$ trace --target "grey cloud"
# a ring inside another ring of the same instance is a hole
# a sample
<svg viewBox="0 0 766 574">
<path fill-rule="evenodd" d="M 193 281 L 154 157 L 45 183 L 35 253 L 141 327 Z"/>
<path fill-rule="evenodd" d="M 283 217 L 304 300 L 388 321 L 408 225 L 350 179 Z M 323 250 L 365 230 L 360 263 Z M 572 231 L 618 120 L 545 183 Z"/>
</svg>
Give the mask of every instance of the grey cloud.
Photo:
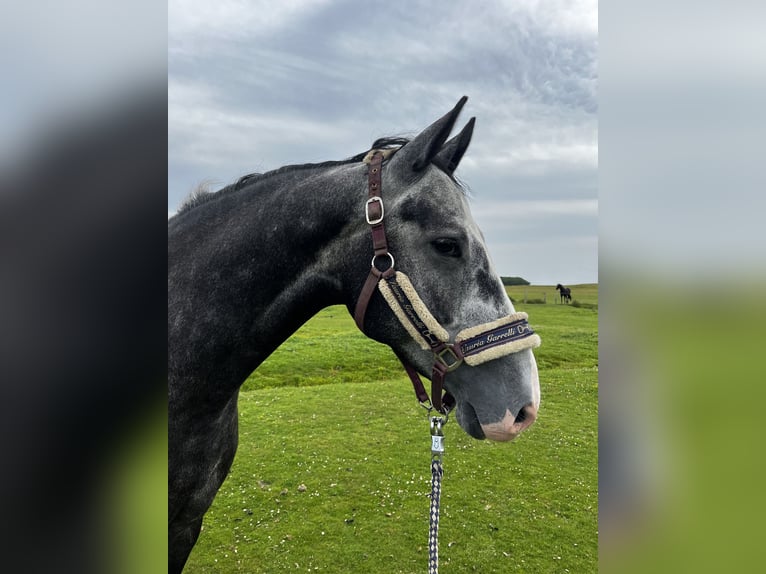
<svg viewBox="0 0 766 574">
<path fill-rule="evenodd" d="M 229 182 L 246 173 L 272 169 L 286 164 L 345 158 L 367 148 L 377 136 L 412 135 L 449 109 L 462 94 L 470 96 L 462 121 L 476 114 L 477 126 L 472 146 L 457 174 L 472 188 L 476 207 L 483 210 L 508 199 L 532 201 L 595 200 L 597 196 L 597 51 L 595 7 L 590 1 L 573 5 L 557 2 L 391 2 L 380 8 L 349 1 L 265 3 L 223 3 L 220 11 L 212 16 L 205 7 L 195 17 L 193 4 L 184 3 L 184 16 L 171 2 L 169 56 L 170 115 L 169 130 L 169 211 L 202 179 Z M 544 236 L 577 223 L 559 220 L 556 214 L 541 212 L 529 233 Z M 501 255 L 496 257 L 501 274 L 514 274 Z M 555 260 L 542 257 L 538 266 L 553 266 Z M 591 237 L 596 235 L 595 217 L 589 219 Z M 577 228 L 577 237 L 589 231 Z"/>
</svg>

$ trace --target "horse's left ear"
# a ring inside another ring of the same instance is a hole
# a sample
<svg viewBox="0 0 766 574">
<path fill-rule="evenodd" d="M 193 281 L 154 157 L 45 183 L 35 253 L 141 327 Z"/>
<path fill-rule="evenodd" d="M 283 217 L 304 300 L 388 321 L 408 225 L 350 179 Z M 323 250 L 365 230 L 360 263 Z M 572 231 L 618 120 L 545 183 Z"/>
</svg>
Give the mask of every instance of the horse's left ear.
<svg viewBox="0 0 766 574">
<path fill-rule="evenodd" d="M 425 129 L 394 155 L 391 161 L 391 169 L 400 172 L 404 177 L 409 179 L 415 173 L 423 171 L 439 153 L 454 125 L 461 110 L 468 98 L 464 95 L 452 110 Z"/>
<path fill-rule="evenodd" d="M 470 143 L 475 123 L 475 117 L 472 117 L 460 133 L 446 143 L 436 157 L 437 160 L 441 161 L 449 174 L 452 175 L 457 168 L 462 158 Z"/>
</svg>

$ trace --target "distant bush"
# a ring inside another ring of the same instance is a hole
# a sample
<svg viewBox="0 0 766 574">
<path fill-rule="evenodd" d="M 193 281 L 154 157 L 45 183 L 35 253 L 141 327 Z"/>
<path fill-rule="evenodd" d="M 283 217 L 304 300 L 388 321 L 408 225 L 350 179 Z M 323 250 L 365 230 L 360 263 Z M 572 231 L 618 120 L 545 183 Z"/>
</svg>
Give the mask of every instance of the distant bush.
<svg viewBox="0 0 766 574">
<path fill-rule="evenodd" d="M 509 296 L 510 299 L 513 304 L 521 303 L 522 304 L 547 304 L 547 300 L 540 298 L 527 298 L 525 302 L 523 295 L 522 297 Z"/>
<path fill-rule="evenodd" d="M 575 299 L 576 300 L 573 300 L 571 304 L 573 307 L 591 309 L 598 309 L 598 305 L 597 304 L 581 302 Z"/>
<path fill-rule="evenodd" d="M 516 285 L 530 285 L 530 282 L 520 277 L 501 277 L 503 284 L 507 286 Z"/>
</svg>

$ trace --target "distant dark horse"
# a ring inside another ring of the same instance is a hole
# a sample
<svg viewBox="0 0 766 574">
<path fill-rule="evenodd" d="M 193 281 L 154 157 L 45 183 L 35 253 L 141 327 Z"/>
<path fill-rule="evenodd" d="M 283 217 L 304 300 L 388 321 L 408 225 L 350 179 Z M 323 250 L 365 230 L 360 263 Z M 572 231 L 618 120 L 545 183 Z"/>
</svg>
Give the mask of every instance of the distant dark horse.
<svg viewBox="0 0 766 574">
<path fill-rule="evenodd" d="M 564 303 L 566 302 L 571 303 L 572 298 L 571 297 L 571 289 L 563 286 L 561 284 L 557 284 L 556 289 L 560 292 L 561 302 Z"/>
<path fill-rule="evenodd" d="M 452 339 L 465 327 L 485 322 L 490 325 L 514 311 L 501 281 L 492 266 L 481 233 L 471 215 L 466 196 L 452 175 L 470 143 L 474 119 L 453 140 L 446 141 L 466 98 L 452 110 L 409 142 L 399 141 L 400 148 L 389 147 L 382 165 L 382 202 L 368 200 L 368 167 L 364 152 L 348 160 L 287 167 L 247 178 L 218 192 L 198 194 L 168 221 L 169 515 L 169 572 L 180 573 L 199 534 L 203 517 L 229 471 L 237 448 L 237 401 L 240 385 L 275 349 L 312 316 L 327 305 L 345 304 L 352 313 L 370 271 L 372 249 L 370 226 L 385 214 L 385 229 L 397 270 L 406 273 L 423 302 Z M 463 363 L 446 378 L 445 387 L 457 401 L 457 421 L 468 434 L 478 439 L 511 440 L 535 420 L 540 397 L 537 367 L 530 348 L 473 367 Z M 379 293 L 372 296 L 363 322 L 365 335 L 388 345 L 424 376 L 430 377 L 435 355 L 419 346 Z M 376 257 L 372 266 L 383 265 L 389 258 Z M 375 142 L 374 148 L 387 147 L 388 140 Z"/>
</svg>

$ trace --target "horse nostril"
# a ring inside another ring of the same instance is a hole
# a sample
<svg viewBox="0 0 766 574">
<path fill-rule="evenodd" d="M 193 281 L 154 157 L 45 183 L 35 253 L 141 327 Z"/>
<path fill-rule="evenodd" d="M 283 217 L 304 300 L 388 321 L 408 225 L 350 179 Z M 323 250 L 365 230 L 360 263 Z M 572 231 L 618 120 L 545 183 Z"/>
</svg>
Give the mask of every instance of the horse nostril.
<svg viewBox="0 0 766 574">
<path fill-rule="evenodd" d="M 534 423 L 537 417 L 537 410 L 531 403 L 522 408 L 519 412 L 515 420 L 515 423 L 526 423 L 522 426 L 527 427 Z"/>
</svg>

